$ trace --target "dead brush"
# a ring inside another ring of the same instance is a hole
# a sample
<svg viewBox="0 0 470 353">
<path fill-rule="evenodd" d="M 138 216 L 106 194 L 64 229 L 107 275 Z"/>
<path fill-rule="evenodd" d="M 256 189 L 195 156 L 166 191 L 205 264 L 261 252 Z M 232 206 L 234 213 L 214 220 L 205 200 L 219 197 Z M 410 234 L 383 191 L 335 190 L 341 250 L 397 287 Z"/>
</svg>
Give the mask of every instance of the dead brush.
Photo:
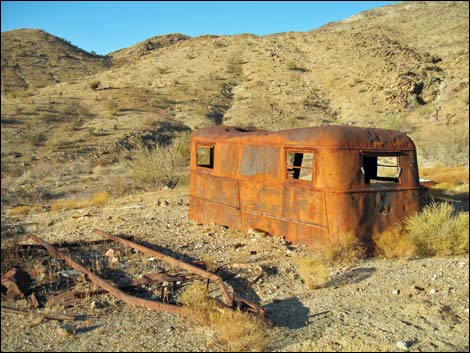
<svg viewBox="0 0 470 353">
<path fill-rule="evenodd" d="M 309 289 L 313 289 L 322 287 L 329 279 L 329 274 L 330 272 L 327 265 L 321 260 L 317 260 L 309 258 L 303 258 L 298 261 L 298 270 L 301 277 Z"/>
<path fill-rule="evenodd" d="M 350 267 L 356 264 L 359 260 L 365 256 L 365 248 L 357 236 L 351 233 L 344 233 L 340 234 L 333 234 L 329 236 L 325 242 L 321 243 L 318 249 L 325 262 L 331 265 L 337 265 Z"/>
<path fill-rule="evenodd" d="M 247 313 L 223 307 L 214 300 L 208 297 L 208 288 L 203 282 L 194 282 L 180 295 L 180 302 L 184 304 L 187 315 L 196 323 L 211 328 L 215 333 L 217 339 L 216 344 L 220 346 L 221 350 L 234 352 L 251 351 L 265 351 L 270 343 L 271 339 L 264 324 L 257 318 Z"/>
<path fill-rule="evenodd" d="M 330 279 L 330 273 L 341 267 L 349 268 L 355 265 L 359 260 L 365 256 L 366 250 L 359 238 L 350 233 L 330 235 L 327 239 L 313 247 L 310 254 L 303 258 L 299 259 L 298 264 L 298 270 L 300 275 L 307 287 L 311 289 L 320 288 L 326 285 Z"/>
<path fill-rule="evenodd" d="M 90 207 L 95 206 L 93 207 L 102 206 L 109 202 L 110 197 L 109 193 L 105 191 L 102 192 L 94 193 L 90 198 L 74 199 L 60 199 L 55 201 L 51 203 L 51 210 L 55 211 L 76 209 Z"/>
<path fill-rule="evenodd" d="M 17 206 L 11 209 L 10 212 L 11 214 L 16 216 L 23 215 L 27 215 L 31 213 L 34 213 L 39 212 L 42 210 L 41 206 L 37 205 L 30 205 L 32 206 L 26 205 L 22 205 L 24 206 Z"/>
<path fill-rule="evenodd" d="M 412 241 L 409 237 L 408 234 L 404 233 L 401 226 L 396 226 L 385 231 L 374 235 L 372 239 L 375 245 L 374 256 L 382 256 L 389 259 L 398 258 L 410 259 L 416 255 L 416 247 Z"/>
</svg>

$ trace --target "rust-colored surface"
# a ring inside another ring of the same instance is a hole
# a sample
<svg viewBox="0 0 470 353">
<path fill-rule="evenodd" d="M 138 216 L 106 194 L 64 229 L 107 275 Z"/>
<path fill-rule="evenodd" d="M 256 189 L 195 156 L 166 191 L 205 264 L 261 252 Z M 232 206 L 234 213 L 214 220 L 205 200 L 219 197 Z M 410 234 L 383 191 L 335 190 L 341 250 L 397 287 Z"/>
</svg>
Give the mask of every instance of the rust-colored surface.
<svg viewBox="0 0 470 353">
<path fill-rule="evenodd" d="M 30 289 L 31 283 L 31 279 L 30 275 L 26 272 L 18 268 L 12 268 L 4 274 L 1 278 L 1 295 L 2 299 L 19 299 L 24 298 L 27 293 Z"/>
<path fill-rule="evenodd" d="M 394 225 L 405 217 L 413 214 L 420 209 L 419 180 L 415 145 L 409 137 L 402 133 L 390 130 L 341 126 L 320 127 L 295 129 L 276 132 L 262 131 L 246 131 L 232 127 L 216 127 L 203 129 L 193 132 L 191 142 L 190 218 L 201 223 L 216 223 L 236 228 L 246 232 L 250 228 L 262 230 L 278 236 L 282 236 L 294 243 L 300 243 L 313 246 L 331 235 L 351 232 L 359 236 L 370 248 L 372 235 Z M 296 160 L 289 162 L 289 154 L 314 157 L 310 168 L 304 168 L 304 172 L 311 173 L 308 180 L 301 180 L 293 171 L 302 169 Z M 212 151 L 212 165 L 199 161 L 201 148 Z M 398 172 L 393 178 L 381 175 L 381 168 Z M 396 169 L 380 164 L 387 158 L 395 161 Z"/>
</svg>

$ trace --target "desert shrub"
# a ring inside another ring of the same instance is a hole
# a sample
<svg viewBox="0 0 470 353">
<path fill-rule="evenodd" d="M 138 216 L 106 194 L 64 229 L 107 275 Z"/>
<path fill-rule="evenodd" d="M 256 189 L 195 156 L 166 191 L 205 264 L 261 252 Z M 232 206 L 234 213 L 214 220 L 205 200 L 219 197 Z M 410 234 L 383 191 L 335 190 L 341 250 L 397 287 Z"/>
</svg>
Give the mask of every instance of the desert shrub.
<svg viewBox="0 0 470 353">
<path fill-rule="evenodd" d="M 455 255 L 468 253 L 469 239 L 469 212 L 464 212 L 456 213 L 453 207 L 447 203 L 433 203 L 426 207 L 419 213 L 406 219 L 404 223 L 404 228 L 409 235 L 410 239 L 416 247 L 417 254 L 422 256 L 447 255 Z"/>
<path fill-rule="evenodd" d="M 373 240 L 375 244 L 375 256 L 383 256 L 390 259 L 393 258 L 410 258 L 416 255 L 416 247 L 407 234 L 402 231 L 401 226 L 398 225 L 383 232 L 374 235 Z"/>
<path fill-rule="evenodd" d="M 331 234 L 326 241 L 320 245 L 319 251 L 326 262 L 332 265 L 351 266 L 358 262 L 361 258 L 365 256 L 365 249 L 364 244 L 360 241 L 358 237 L 351 233 L 344 233 L 340 234 Z"/>
<path fill-rule="evenodd" d="M 95 90 L 99 88 L 101 84 L 102 83 L 98 80 L 94 81 L 93 81 L 89 83 L 89 88 L 93 90 Z"/>
<path fill-rule="evenodd" d="M 34 133 L 26 137 L 26 141 L 30 144 L 34 146 L 43 146 L 44 144 L 47 140 L 48 139 L 46 134 L 44 133 Z"/>
<path fill-rule="evenodd" d="M 289 70 L 302 72 L 306 72 L 309 70 L 307 69 L 306 69 L 297 64 L 295 61 L 290 61 L 287 63 L 287 67 Z"/>
<path fill-rule="evenodd" d="M 218 344 L 223 351 L 239 352 L 248 351 L 265 351 L 270 342 L 270 337 L 264 324 L 257 318 L 245 312 L 234 310 L 220 306 L 216 301 L 208 297 L 208 290 L 206 284 L 199 282 L 193 282 L 181 295 L 179 300 L 185 307 L 186 312 L 191 319 L 198 324 L 211 328 L 215 333 Z"/>
<path fill-rule="evenodd" d="M 166 186 L 172 188 L 178 184 L 181 170 L 185 165 L 182 155 L 176 150 L 175 145 L 164 147 L 158 145 L 154 148 L 147 148 L 142 144 L 130 153 L 131 160 L 129 168 L 131 177 L 141 184 L 153 187 L 160 188 Z"/>
<path fill-rule="evenodd" d="M 446 166 L 455 166 L 468 165 L 469 161 L 469 130 L 464 128 L 456 127 L 446 127 L 425 132 L 425 131 L 416 136 L 415 143 L 416 141 L 418 154 L 422 154 L 423 157 L 432 162 Z"/>
<path fill-rule="evenodd" d="M 308 288 L 313 289 L 318 288 L 325 284 L 328 281 L 330 272 L 327 265 L 322 261 L 309 258 L 303 258 L 298 261 L 298 270 L 301 277 Z"/>
</svg>

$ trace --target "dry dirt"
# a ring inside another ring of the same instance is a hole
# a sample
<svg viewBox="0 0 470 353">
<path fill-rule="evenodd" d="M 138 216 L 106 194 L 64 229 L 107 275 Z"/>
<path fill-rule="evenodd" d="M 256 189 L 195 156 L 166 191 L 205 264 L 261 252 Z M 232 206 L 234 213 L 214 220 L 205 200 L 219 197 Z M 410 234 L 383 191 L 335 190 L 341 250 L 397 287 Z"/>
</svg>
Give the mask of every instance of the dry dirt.
<svg viewBox="0 0 470 353">
<path fill-rule="evenodd" d="M 209 257 L 222 269 L 224 265 L 238 263 L 260 265 L 263 269 L 263 276 L 252 284 L 244 274 L 227 278 L 226 282 L 239 294 L 263 306 L 274 323 L 269 351 L 469 351 L 469 307 L 469 256 L 434 258 L 393 261 L 374 258 L 362 260 L 355 267 L 339 269 L 323 289 L 309 290 L 302 281 L 297 270 L 297 260 L 307 255 L 306 247 L 290 245 L 278 238 L 247 235 L 218 225 L 201 225 L 191 222 L 188 217 L 188 188 L 181 187 L 171 190 L 137 194 L 116 199 L 101 208 L 43 212 L 17 217 L 4 210 L 2 214 L 2 233 L 11 237 L 2 239 L 2 250 L 17 242 L 27 242 L 26 233 L 33 233 L 51 242 L 101 239 L 93 231 L 96 227 L 112 234 L 134 236 L 136 241 L 145 241 L 181 258 L 199 260 Z M 64 334 L 63 324 L 51 320 L 33 326 L 30 318 L 1 312 L 1 351 L 211 351 L 219 348 L 213 346 L 214 333 L 173 314 L 155 312 L 127 305 L 109 295 L 102 295 L 81 300 L 71 307 L 55 306 L 50 311 L 94 315 L 87 320 L 71 322 L 77 333 L 73 335 Z M 130 276 L 137 276 L 143 268 L 121 260 L 116 267 Z M 26 309 L 26 300 L 1 304 Z M 150 267 L 154 263 L 145 256 L 133 255 Z"/>
</svg>

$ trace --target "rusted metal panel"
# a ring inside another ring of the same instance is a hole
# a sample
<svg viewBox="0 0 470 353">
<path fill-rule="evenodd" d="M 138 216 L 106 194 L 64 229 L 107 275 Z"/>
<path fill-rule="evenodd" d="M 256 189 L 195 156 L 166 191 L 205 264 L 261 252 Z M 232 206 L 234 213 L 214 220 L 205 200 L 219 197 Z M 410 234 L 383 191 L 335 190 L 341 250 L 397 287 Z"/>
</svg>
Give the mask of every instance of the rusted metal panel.
<svg viewBox="0 0 470 353">
<path fill-rule="evenodd" d="M 192 195 L 198 197 L 229 206 L 235 207 L 239 208 L 238 181 L 234 179 L 221 177 L 205 173 L 200 173 L 200 174 L 192 178 Z"/>
<path fill-rule="evenodd" d="M 404 218 L 418 211 L 420 207 L 419 194 L 419 179 L 415 145 L 409 137 L 397 131 L 343 126 L 327 126 L 311 128 L 294 129 L 276 132 L 262 131 L 244 131 L 231 127 L 215 127 L 194 131 L 191 139 L 193 160 L 198 145 L 214 145 L 213 168 L 205 170 L 191 161 L 190 218 L 206 223 L 212 222 L 233 226 L 244 231 L 250 228 L 260 229 L 275 235 L 283 236 L 295 243 L 314 244 L 332 234 L 351 232 L 362 238 L 367 245 L 371 245 L 372 234 L 392 226 Z M 201 180 L 207 176 L 230 179 L 230 188 L 223 188 L 219 179 L 217 196 L 207 182 Z M 219 144 L 224 144 L 223 150 L 231 150 L 227 145 L 233 145 L 238 152 L 234 154 L 225 153 L 217 154 Z M 237 193 L 239 204 L 229 203 L 223 199 L 233 199 Z M 309 166 L 303 162 L 308 156 L 311 161 Z M 382 165 L 388 159 L 395 161 Z M 218 206 L 213 208 L 212 202 Z"/>
</svg>

